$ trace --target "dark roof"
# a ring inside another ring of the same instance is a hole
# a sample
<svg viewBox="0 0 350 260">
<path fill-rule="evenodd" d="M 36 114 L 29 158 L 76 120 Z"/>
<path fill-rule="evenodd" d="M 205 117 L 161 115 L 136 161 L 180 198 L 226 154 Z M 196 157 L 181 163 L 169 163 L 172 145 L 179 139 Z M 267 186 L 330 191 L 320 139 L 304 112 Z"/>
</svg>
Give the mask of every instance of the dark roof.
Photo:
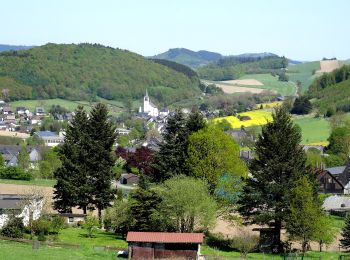
<svg viewBox="0 0 350 260">
<path fill-rule="evenodd" d="M 12 111 L 11 112 L 13 111 L 11 107 L 5 107 L 4 106 L 3 111 L 8 112 Z"/>
<path fill-rule="evenodd" d="M 23 111 L 27 109 L 24 107 L 16 107 L 16 111 L 18 111 L 23 110 Z"/>
<path fill-rule="evenodd" d="M 55 137 L 59 136 L 55 133 L 57 132 L 45 131 L 39 131 L 34 133 L 40 137 Z"/>
<path fill-rule="evenodd" d="M 336 167 L 326 168 L 325 170 L 332 174 L 333 175 L 338 175 L 342 173 L 345 169 L 345 166 L 338 166 Z"/>
<path fill-rule="evenodd" d="M 349 158 L 346 164 L 346 165 L 343 170 L 339 175 L 338 179 L 345 187 L 350 181 L 350 160 Z M 334 167 L 337 168 L 339 167 Z"/>
<path fill-rule="evenodd" d="M 21 209 L 22 207 L 21 202 L 24 198 L 23 196 L 11 194 L 1 194 L 0 197 L 0 209 Z"/>
<path fill-rule="evenodd" d="M 155 232 L 128 232 L 127 237 L 127 242 L 149 242 L 170 243 L 196 243 L 200 244 L 203 243 L 204 235 L 203 233 L 177 233 Z"/>
<path fill-rule="evenodd" d="M 131 173 L 129 173 L 121 176 L 125 179 L 136 178 L 134 177 L 139 178 L 139 176 Z"/>
</svg>

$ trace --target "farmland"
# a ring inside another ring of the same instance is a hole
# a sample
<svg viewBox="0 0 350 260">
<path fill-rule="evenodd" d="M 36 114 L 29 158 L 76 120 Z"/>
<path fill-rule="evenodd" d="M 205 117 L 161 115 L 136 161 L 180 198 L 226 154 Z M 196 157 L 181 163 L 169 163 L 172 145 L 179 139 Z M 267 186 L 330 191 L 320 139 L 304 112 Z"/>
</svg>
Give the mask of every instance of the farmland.
<svg viewBox="0 0 350 260">
<path fill-rule="evenodd" d="M 254 93 L 261 93 L 268 90 L 281 95 L 294 95 L 295 91 L 295 84 L 292 82 L 286 82 L 278 81 L 278 76 L 275 77 L 270 74 L 248 74 L 236 80 L 220 81 L 206 81 L 209 83 L 213 83 L 224 90 L 225 93 L 249 92 Z"/>
<path fill-rule="evenodd" d="M 294 117 L 293 119 L 295 124 L 296 124 L 301 128 L 302 136 L 302 144 L 327 145 L 327 139 L 330 133 L 330 126 L 328 120 L 323 118 L 316 118 L 309 116 L 302 117 Z M 236 129 L 242 127 L 240 126 L 248 127 L 256 125 L 263 125 L 272 120 L 271 112 L 266 110 L 255 110 L 250 112 L 239 113 L 239 116 L 248 116 L 252 119 L 249 120 L 241 121 L 238 117 L 232 116 L 223 117 L 214 119 L 214 122 L 219 122 L 224 119 L 230 123 L 232 128 Z"/>
<path fill-rule="evenodd" d="M 312 75 L 314 71 L 320 70 L 320 62 L 318 61 L 315 61 L 311 62 L 307 62 L 299 64 L 293 65 L 289 65 L 287 69 L 288 69 L 288 76 L 290 81 L 295 82 L 300 81 L 302 85 L 302 92 L 303 92 L 307 91 L 309 87 L 316 75 Z"/>
</svg>

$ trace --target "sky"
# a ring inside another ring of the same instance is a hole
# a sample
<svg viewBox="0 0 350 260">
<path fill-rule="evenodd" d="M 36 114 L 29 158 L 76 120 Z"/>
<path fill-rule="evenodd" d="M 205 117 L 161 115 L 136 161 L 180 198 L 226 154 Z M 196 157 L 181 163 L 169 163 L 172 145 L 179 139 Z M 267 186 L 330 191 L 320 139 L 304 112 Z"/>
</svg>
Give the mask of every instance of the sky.
<svg viewBox="0 0 350 260">
<path fill-rule="evenodd" d="M 250 52 L 271 52 L 298 60 L 318 60 L 324 57 L 331 58 L 346 59 L 350 58 L 350 22 L 347 18 L 350 7 L 350 1 L 345 0 L 206 0 L 50 0 L 0 0 L 1 13 L 0 18 L 0 44 L 29 45 L 42 45 L 46 43 L 96 43 L 129 50 L 147 56 L 158 54 L 172 48 L 182 47 L 197 51 L 202 50 L 214 51 L 226 55 L 231 55 Z"/>
</svg>

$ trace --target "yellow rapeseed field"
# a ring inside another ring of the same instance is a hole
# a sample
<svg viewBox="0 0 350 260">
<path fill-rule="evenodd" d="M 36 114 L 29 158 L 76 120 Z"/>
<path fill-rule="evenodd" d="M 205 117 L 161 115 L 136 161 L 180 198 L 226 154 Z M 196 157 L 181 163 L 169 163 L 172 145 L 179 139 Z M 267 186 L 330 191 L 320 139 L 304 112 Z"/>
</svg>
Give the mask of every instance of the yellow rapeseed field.
<svg viewBox="0 0 350 260">
<path fill-rule="evenodd" d="M 272 122 L 272 113 L 268 111 L 262 110 L 255 110 L 247 112 L 239 113 L 240 116 L 248 116 L 252 119 L 244 121 L 240 121 L 237 117 L 233 116 L 222 117 L 214 119 L 214 122 L 219 122 L 225 119 L 230 123 L 232 128 L 240 128 L 241 126 L 248 127 L 255 125 L 264 125 L 268 122 Z"/>
</svg>

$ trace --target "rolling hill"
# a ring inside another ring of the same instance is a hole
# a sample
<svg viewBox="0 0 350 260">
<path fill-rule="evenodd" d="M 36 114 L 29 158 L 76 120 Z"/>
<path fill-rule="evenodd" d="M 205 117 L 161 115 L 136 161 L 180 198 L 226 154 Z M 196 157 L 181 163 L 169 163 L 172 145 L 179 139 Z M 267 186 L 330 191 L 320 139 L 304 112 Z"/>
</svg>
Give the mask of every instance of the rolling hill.
<svg viewBox="0 0 350 260">
<path fill-rule="evenodd" d="M 192 68 L 197 68 L 201 66 L 205 65 L 211 62 L 216 61 L 222 58 L 223 57 L 220 53 L 211 52 L 203 50 L 196 52 L 188 49 L 182 48 L 173 48 L 163 53 L 150 57 L 152 59 L 160 59 L 167 60 L 179 63 L 188 66 Z"/>
<path fill-rule="evenodd" d="M 163 104 L 168 104 L 199 94 L 199 80 L 196 74 L 190 76 L 180 69 L 175 69 L 170 66 L 158 63 L 126 50 L 116 49 L 96 44 L 48 44 L 27 50 L 0 52 L 0 90 L 8 89 L 8 95 L 11 100 L 26 99 L 36 99 L 59 98 L 73 100 L 90 100 L 99 97 L 113 100 L 138 99 L 142 97 L 147 89 L 152 97 Z"/>
</svg>

